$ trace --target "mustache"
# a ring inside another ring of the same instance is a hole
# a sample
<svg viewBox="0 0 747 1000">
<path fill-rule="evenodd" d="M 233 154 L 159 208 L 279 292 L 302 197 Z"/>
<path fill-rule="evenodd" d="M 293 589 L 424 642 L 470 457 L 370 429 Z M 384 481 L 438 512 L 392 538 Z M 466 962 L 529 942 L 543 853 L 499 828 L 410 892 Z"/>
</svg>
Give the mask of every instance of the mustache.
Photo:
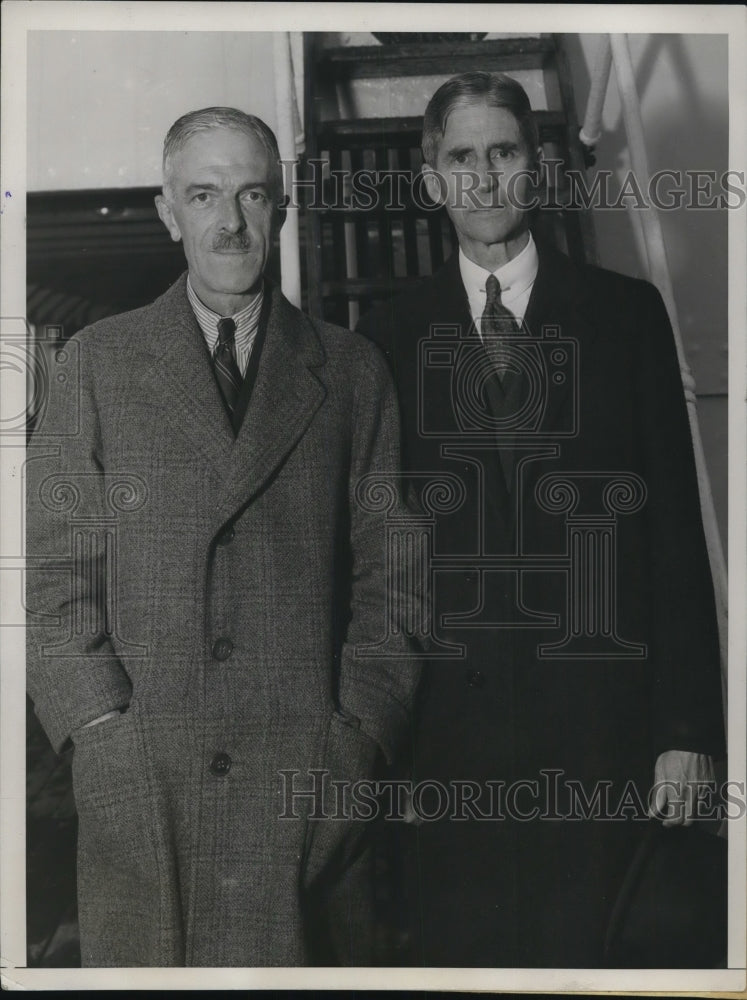
<svg viewBox="0 0 747 1000">
<path fill-rule="evenodd" d="M 211 249 L 215 251 L 230 250 L 247 251 L 251 249 L 251 242 L 245 233 L 233 234 L 226 233 L 217 235 L 214 240 Z"/>
</svg>

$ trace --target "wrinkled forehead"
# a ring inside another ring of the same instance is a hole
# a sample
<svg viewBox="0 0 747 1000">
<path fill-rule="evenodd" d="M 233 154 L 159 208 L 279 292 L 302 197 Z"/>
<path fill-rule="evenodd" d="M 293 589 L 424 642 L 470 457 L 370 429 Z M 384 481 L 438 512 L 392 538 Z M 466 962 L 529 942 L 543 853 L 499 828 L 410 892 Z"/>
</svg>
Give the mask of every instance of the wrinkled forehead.
<svg viewBox="0 0 747 1000">
<path fill-rule="evenodd" d="M 273 167 L 269 151 L 257 136 L 235 129 L 217 126 L 200 130 L 187 138 L 167 159 L 166 168 L 168 172 L 175 176 L 207 169 L 224 170 L 229 169 L 238 170 L 243 168 L 270 174 Z"/>
<path fill-rule="evenodd" d="M 450 107 L 443 120 L 441 142 L 450 134 L 471 132 L 486 138 L 493 137 L 493 133 L 504 133 L 515 137 L 521 135 L 520 124 L 514 112 L 509 108 L 485 99 L 478 99 L 466 97 L 459 100 Z"/>
</svg>

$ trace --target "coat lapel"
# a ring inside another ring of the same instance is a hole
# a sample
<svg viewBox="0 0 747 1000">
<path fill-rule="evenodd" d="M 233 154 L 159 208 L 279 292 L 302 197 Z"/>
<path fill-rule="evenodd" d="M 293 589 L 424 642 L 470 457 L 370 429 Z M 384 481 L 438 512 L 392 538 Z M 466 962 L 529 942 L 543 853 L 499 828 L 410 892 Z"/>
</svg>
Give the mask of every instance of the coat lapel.
<svg viewBox="0 0 747 1000">
<path fill-rule="evenodd" d="M 324 365 L 326 357 L 319 337 L 309 319 L 287 301 L 278 288 L 266 283 L 266 294 L 272 295 L 264 346 L 252 395 L 231 455 L 231 468 L 221 512 L 227 517 L 253 497 L 284 460 L 304 433 L 326 396 L 326 388 L 315 370 Z"/>
<path fill-rule="evenodd" d="M 212 369 L 210 358 L 203 336 L 186 296 L 186 272 L 153 306 L 145 358 L 145 376 L 151 379 L 154 392 L 162 402 L 164 417 L 194 451 L 196 463 L 203 462 L 213 469 L 222 499 L 219 516 L 226 519 L 255 495 L 301 437 L 326 395 L 324 385 L 312 370 L 325 364 L 324 349 L 309 319 L 287 302 L 278 288 L 266 283 L 266 294 L 271 296 L 265 341 L 254 389 L 239 434 L 235 436 Z"/>
<path fill-rule="evenodd" d="M 582 353 L 588 350 L 596 334 L 590 315 L 588 289 L 581 273 L 566 256 L 551 248 L 539 248 L 539 268 L 525 316 L 525 326 L 535 339 L 548 339 L 556 329 L 559 339 L 574 341 L 574 362 L 561 386 L 554 384 L 547 389 L 547 403 L 539 432 L 552 433 L 556 428 L 559 414 L 567 402 L 579 399 L 578 371 Z"/>
<path fill-rule="evenodd" d="M 548 387 L 546 406 L 534 443 L 562 448 L 564 436 L 559 433 L 561 426 L 566 432 L 575 427 L 577 433 L 580 414 L 580 372 L 582 359 L 590 349 L 597 334 L 588 285 L 582 270 L 554 248 L 538 246 L 539 268 L 523 323 L 533 339 L 547 339 L 557 336 L 559 341 L 571 341 L 572 358 L 565 373 L 565 380 L 561 385 L 553 384 Z M 523 477 L 522 494 L 528 489 L 532 477 Z M 533 444 L 531 436 L 527 444 Z"/>
<path fill-rule="evenodd" d="M 187 297 L 186 273 L 154 304 L 147 345 L 147 375 L 153 382 L 154 392 L 162 402 L 166 418 L 187 440 L 198 456 L 221 472 L 233 451 L 234 435 L 212 369 L 208 349 Z"/>
</svg>

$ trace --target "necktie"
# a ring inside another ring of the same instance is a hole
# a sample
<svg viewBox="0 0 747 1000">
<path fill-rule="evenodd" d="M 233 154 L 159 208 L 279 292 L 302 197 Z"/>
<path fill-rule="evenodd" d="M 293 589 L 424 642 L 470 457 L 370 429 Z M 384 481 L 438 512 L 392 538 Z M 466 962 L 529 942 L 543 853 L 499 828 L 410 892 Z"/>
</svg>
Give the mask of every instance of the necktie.
<svg viewBox="0 0 747 1000">
<path fill-rule="evenodd" d="M 215 374 L 228 411 L 232 416 L 242 384 L 242 377 L 236 361 L 234 339 L 236 327 L 234 320 L 230 318 L 222 318 L 218 323 L 218 341 L 213 356 Z"/>
<path fill-rule="evenodd" d="M 506 372 L 508 353 L 507 346 L 501 344 L 501 338 L 518 333 L 518 326 L 514 316 L 503 304 L 501 300 L 501 288 L 498 280 L 492 273 L 486 280 L 486 305 L 481 318 L 481 331 L 484 347 L 490 361 L 492 371 L 502 380 Z"/>
<path fill-rule="evenodd" d="M 500 420 L 498 446 L 498 455 L 503 475 L 503 491 L 507 494 L 512 493 L 515 459 L 515 444 L 514 433 L 517 427 L 516 418 L 523 406 L 525 381 L 520 356 L 517 356 L 517 334 L 521 333 L 520 325 L 514 316 L 502 303 L 500 283 L 492 273 L 486 280 L 486 305 L 481 320 L 481 330 L 484 348 L 487 359 L 487 376 L 484 383 L 485 398 L 494 416 Z M 496 466 L 489 465 L 486 473 L 489 477 Z M 501 491 L 498 484 L 495 490 Z"/>
</svg>

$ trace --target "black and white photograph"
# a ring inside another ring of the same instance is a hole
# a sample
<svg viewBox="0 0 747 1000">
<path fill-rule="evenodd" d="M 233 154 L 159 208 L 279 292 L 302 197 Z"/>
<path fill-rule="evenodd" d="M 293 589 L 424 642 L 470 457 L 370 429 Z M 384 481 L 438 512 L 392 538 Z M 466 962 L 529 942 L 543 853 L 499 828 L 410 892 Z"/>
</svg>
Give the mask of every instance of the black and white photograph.
<svg viewBox="0 0 747 1000">
<path fill-rule="evenodd" d="M 466 991 L 744 991 L 747 944 L 746 731 L 747 153 L 747 23 L 741 6 L 88 2 L 3 3 L 0 369 L 0 735 L 0 975 L 6 989 L 331 987 Z"/>
</svg>

